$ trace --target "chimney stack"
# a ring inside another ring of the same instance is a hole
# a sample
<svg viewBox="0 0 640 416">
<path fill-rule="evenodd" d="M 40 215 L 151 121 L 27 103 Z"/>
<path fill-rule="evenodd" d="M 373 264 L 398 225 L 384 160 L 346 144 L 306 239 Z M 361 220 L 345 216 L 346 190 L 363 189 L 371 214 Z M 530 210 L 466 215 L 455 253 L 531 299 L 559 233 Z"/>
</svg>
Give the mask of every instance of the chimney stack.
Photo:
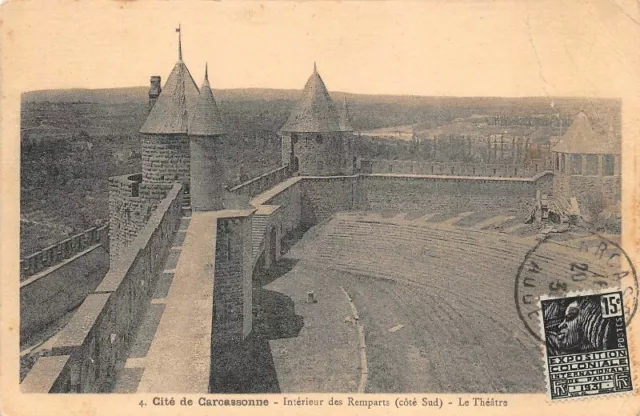
<svg viewBox="0 0 640 416">
<path fill-rule="evenodd" d="M 161 85 L 161 76 L 151 76 L 150 81 L 150 87 L 148 95 L 149 95 L 149 112 L 153 108 L 162 90 Z"/>
</svg>

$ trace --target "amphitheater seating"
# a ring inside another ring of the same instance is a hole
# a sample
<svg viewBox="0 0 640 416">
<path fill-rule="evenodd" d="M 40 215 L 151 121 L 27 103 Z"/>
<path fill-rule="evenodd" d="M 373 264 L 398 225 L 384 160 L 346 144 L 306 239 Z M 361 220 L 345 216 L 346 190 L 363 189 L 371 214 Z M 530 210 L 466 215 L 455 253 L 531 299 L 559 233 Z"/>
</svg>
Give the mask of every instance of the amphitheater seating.
<svg viewBox="0 0 640 416">
<path fill-rule="evenodd" d="M 450 373 L 460 371 L 468 376 L 458 376 L 469 383 L 474 383 L 482 373 L 476 373 L 472 366 L 481 366 L 495 392 L 536 391 L 542 388 L 542 379 L 527 380 L 523 374 L 534 374 L 540 370 L 537 341 L 528 333 L 518 315 L 514 299 L 514 286 L 518 270 L 526 254 L 537 243 L 533 237 L 518 237 L 517 232 L 527 231 L 526 235 L 535 231 L 535 226 L 512 227 L 516 235 L 482 229 L 500 222 L 514 220 L 509 216 L 482 220 L 468 226 L 457 226 L 459 219 L 469 217 L 473 213 L 451 214 L 446 220 L 430 221 L 425 219 L 443 218 L 442 215 L 393 215 L 376 213 L 352 212 L 337 214 L 307 246 L 301 261 L 304 267 L 326 274 L 332 271 L 358 279 L 398 283 L 388 295 L 404 291 L 401 302 L 406 302 L 408 309 L 420 308 L 426 315 L 414 317 L 426 331 L 426 336 L 435 348 L 446 348 L 447 369 L 435 368 L 435 377 L 440 379 L 444 390 L 458 388 Z M 540 248 L 544 252 L 537 259 L 549 275 L 566 275 L 569 255 L 558 244 Z M 442 360 L 434 356 L 435 363 Z"/>
<path fill-rule="evenodd" d="M 478 230 L 484 229 L 494 225 L 503 223 L 515 218 L 513 216 L 509 216 L 497 215 L 499 216 L 491 217 L 473 225 L 471 228 Z"/>
</svg>

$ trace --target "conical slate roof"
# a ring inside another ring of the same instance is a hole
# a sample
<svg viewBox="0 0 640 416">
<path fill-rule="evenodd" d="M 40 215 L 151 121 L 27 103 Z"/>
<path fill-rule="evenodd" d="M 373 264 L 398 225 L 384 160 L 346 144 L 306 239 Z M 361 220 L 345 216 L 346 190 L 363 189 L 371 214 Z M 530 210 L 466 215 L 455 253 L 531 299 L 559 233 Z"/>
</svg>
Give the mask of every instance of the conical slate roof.
<svg viewBox="0 0 640 416">
<path fill-rule="evenodd" d="M 208 71 L 205 67 L 205 78 L 201 88 L 200 92 L 191 121 L 189 125 L 188 133 L 191 135 L 202 136 L 214 136 L 226 134 L 215 99 L 211 90 L 208 78 Z"/>
<path fill-rule="evenodd" d="M 199 95 L 199 91 L 187 67 L 180 58 L 175 65 L 164 86 L 161 93 L 142 127 L 139 133 L 150 134 L 183 134 L 187 133 L 189 124 L 189 117 L 193 115 L 196 103 Z"/>
<path fill-rule="evenodd" d="M 343 101 L 343 105 L 341 109 L 339 123 L 341 131 L 347 132 L 351 132 L 355 130 L 354 129 L 351 124 L 350 120 L 350 116 L 347 103 L 346 96 Z"/>
<path fill-rule="evenodd" d="M 594 132 L 588 119 L 584 112 L 580 112 L 566 132 L 551 151 L 562 153 L 581 154 L 620 154 L 620 142 L 614 137 L 608 134 L 606 137 Z"/>
<path fill-rule="evenodd" d="M 305 86 L 300 99 L 281 131 L 286 132 L 332 132 L 341 131 L 340 126 L 340 117 L 323 81 L 317 71 L 314 64 L 314 70 L 307 82 Z"/>
</svg>

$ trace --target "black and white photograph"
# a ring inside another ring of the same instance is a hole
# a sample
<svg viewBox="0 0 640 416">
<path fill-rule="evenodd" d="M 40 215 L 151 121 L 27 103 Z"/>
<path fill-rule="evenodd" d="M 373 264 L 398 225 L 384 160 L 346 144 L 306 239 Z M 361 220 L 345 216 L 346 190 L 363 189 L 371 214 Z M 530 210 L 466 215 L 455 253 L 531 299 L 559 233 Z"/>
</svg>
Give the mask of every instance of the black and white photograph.
<svg viewBox="0 0 640 416">
<path fill-rule="evenodd" d="M 13 333 L 3 344 L 20 352 L 5 361 L 16 368 L 21 401 L 45 393 L 66 398 L 117 395 L 144 412 L 191 397 L 195 409 L 221 405 L 226 394 L 241 405 L 280 407 L 287 411 L 326 405 L 340 396 L 342 411 L 390 411 L 415 401 L 421 410 L 520 412 L 515 403 L 531 395 L 542 407 L 558 401 L 585 407 L 585 400 L 634 400 L 634 319 L 638 305 L 638 182 L 635 127 L 640 56 L 628 33 L 639 35 L 640 8 L 610 0 L 571 1 L 277 2 L 43 2 L 33 0 L 6 4 L 8 26 L 3 26 L 3 68 L 21 80 L 5 94 L 14 98 L 16 147 L 3 168 L 16 177 L 12 222 L 16 259 L 3 278 L 12 282 L 1 296 L 15 298 Z"/>
</svg>

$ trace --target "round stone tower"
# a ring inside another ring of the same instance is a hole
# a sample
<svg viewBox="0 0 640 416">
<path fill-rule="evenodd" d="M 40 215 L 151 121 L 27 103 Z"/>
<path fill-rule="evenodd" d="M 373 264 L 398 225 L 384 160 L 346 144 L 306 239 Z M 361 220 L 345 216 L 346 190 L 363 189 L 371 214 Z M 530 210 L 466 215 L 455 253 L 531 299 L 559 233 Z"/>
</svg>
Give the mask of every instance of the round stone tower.
<svg viewBox="0 0 640 416">
<path fill-rule="evenodd" d="M 189 122 L 199 96 L 199 91 L 187 67 L 182 60 L 181 40 L 179 37 L 179 47 L 178 60 L 173 69 L 140 131 L 143 135 L 142 142 L 142 181 L 146 183 L 159 184 L 170 184 L 179 181 L 189 187 L 189 139 L 187 135 Z"/>
<path fill-rule="evenodd" d="M 309 175 L 342 175 L 348 173 L 346 148 L 345 144 L 344 133 L 340 125 L 340 116 L 323 82 L 314 64 L 314 69 L 304 88 L 300 99 L 287 121 L 280 131 L 282 143 L 282 165 L 288 165 L 294 174 Z"/>
<path fill-rule="evenodd" d="M 226 133 L 208 79 L 208 68 L 205 67 L 205 76 L 189 127 L 190 147 L 190 162 L 191 206 L 194 211 L 212 211 L 222 209 L 222 172 L 217 158 L 220 150 L 221 140 Z"/>
</svg>

